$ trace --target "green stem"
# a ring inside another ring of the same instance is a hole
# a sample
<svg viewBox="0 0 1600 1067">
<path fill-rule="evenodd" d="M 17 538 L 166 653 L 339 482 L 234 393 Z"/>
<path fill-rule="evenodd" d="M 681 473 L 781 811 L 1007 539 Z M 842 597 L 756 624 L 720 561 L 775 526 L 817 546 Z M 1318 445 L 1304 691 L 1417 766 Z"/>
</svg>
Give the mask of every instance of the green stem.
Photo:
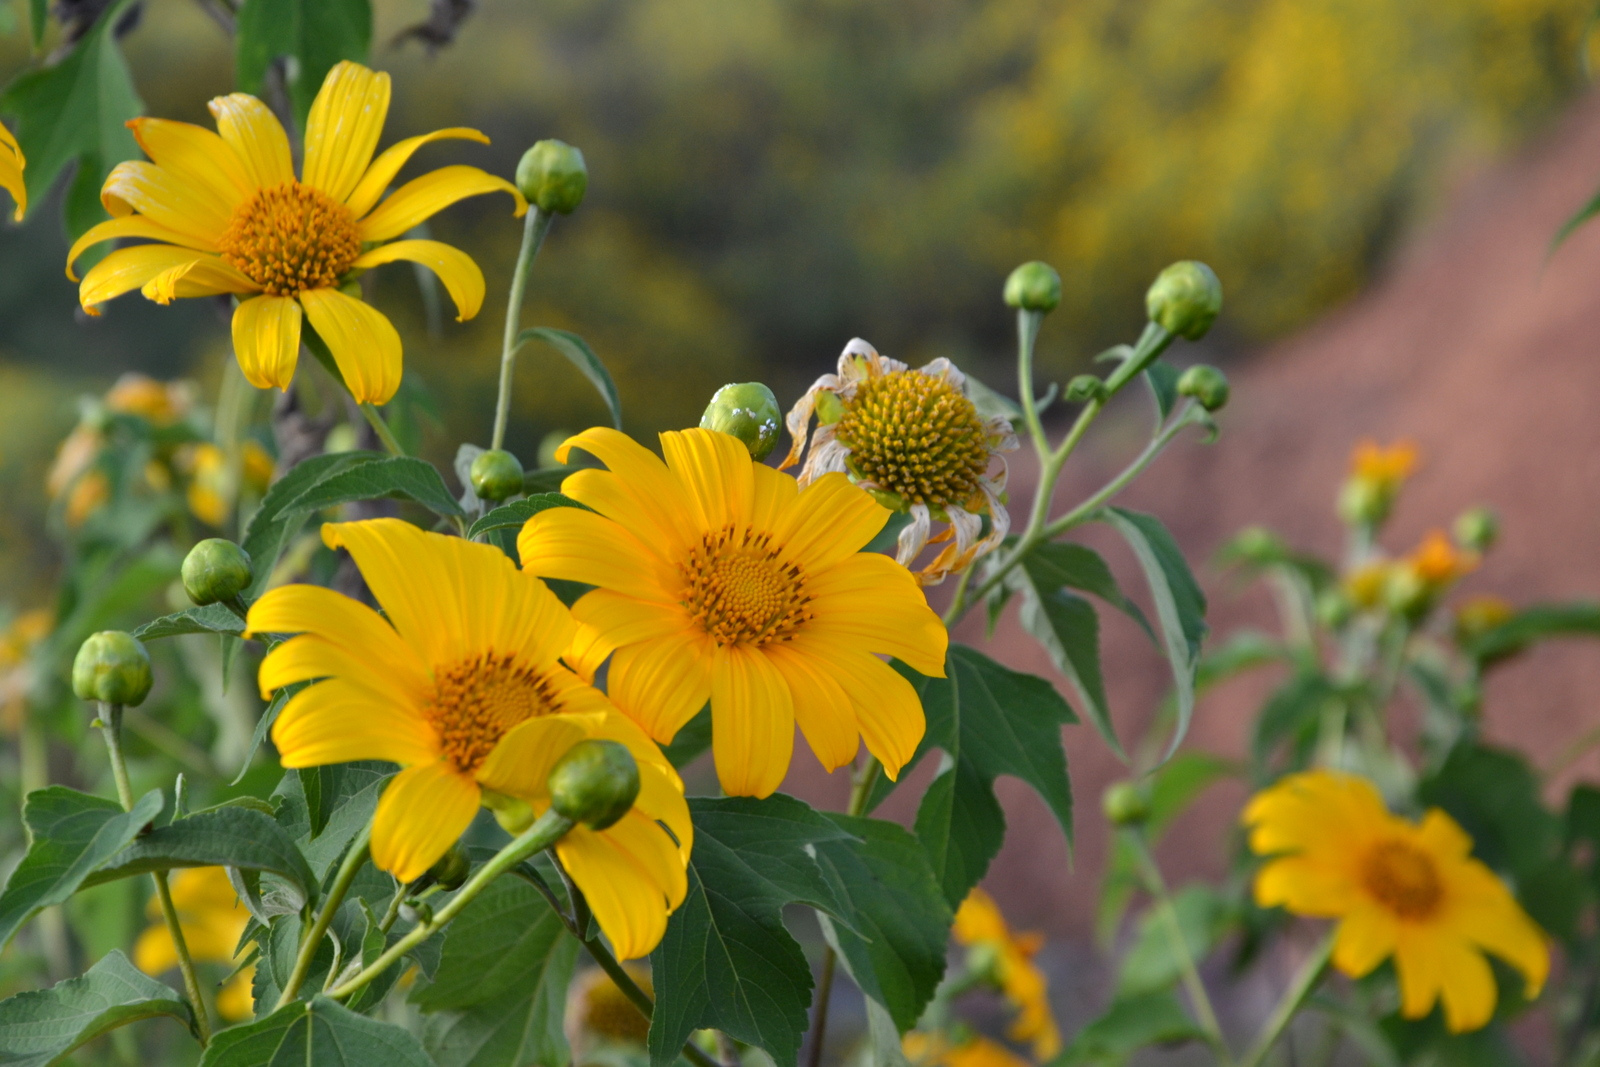
<svg viewBox="0 0 1600 1067">
<path fill-rule="evenodd" d="M 310 970 L 317 950 L 357 874 L 369 855 L 370 824 L 362 830 L 346 854 L 322 908 L 308 933 L 301 941 L 294 966 L 277 1002 L 274 1011 L 294 1001 Z"/>
<path fill-rule="evenodd" d="M 395 892 L 379 924 L 380 931 L 387 934 L 397 920 L 406 895 L 405 885 L 397 885 Z"/>
<path fill-rule="evenodd" d="M 1066 514 L 1045 526 L 1042 539 L 1050 539 L 1081 523 L 1135 480 L 1165 449 L 1182 430 L 1201 421 L 1204 414 L 1202 407 L 1191 402 L 1179 414 L 1161 433 L 1151 440 L 1144 450 L 1120 473 L 1095 493 Z"/>
<path fill-rule="evenodd" d="M 1301 968 L 1246 1057 L 1240 1062 L 1240 1067 L 1259 1067 L 1321 977 L 1329 962 L 1334 944 L 1334 934 L 1330 933 Z"/>
<path fill-rule="evenodd" d="M 1038 411 L 1033 385 L 1033 357 L 1035 344 L 1043 319 L 1041 312 L 1018 309 L 1018 379 L 1019 399 L 1022 409 L 1026 428 L 1042 463 L 1048 458 L 1050 450 Z"/>
<path fill-rule="evenodd" d="M 653 999 L 643 991 L 612 954 L 598 939 L 586 939 L 579 936 L 589 954 L 644 1017 L 648 1022 L 653 1016 Z M 683 1046 L 682 1055 L 697 1067 L 722 1067 L 716 1061 L 690 1041 Z"/>
<path fill-rule="evenodd" d="M 167 871 L 152 872 L 161 913 L 172 938 L 186 990 L 193 1012 L 197 1037 L 203 1048 L 210 1043 L 211 1033 L 209 1015 L 182 928 L 171 896 Z M 121 744 L 123 705 L 100 702 L 98 706 L 100 723 L 106 740 L 113 774 L 119 800 L 124 810 L 132 810 L 134 799 Z"/>
<path fill-rule="evenodd" d="M 387 451 L 393 456 L 405 456 L 406 452 L 395 437 L 375 405 L 369 402 L 363 402 L 358 405 L 362 413 Z"/>
<path fill-rule="evenodd" d="M 524 233 L 510 288 L 505 323 L 495 418 L 490 449 L 500 449 L 503 443 L 509 415 L 511 387 L 518 336 L 520 332 L 520 316 L 531 266 L 549 230 L 554 216 L 535 206 L 530 206 L 525 217 Z"/>
<path fill-rule="evenodd" d="M 498 876 L 527 858 L 555 843 L 571 829 L 573 823 L 551 809 L 480 868 L 455 895 L 429 922 L 420 923 L 362 971 L 330 991 L 328 995 L 336 999 L 345 997 L 364 987 L 412 949 L 445 926 Z"/>
<path fill-rule="evenodd" d="M 827 1025 L 832 984 L 837 962 L 837 953 L 830 944 L 826 949 L 823 958 L 815 1018 L 813 1022 L 808 1067 L 819 1067 Z M 846 814 L 853 816 L 862 815 L 866 810 L 874 783 L 881 768 L 881 762 L 869 753 L 865 761 L 857 767 L 853 775 L 851 792 Z"/>
</svg>

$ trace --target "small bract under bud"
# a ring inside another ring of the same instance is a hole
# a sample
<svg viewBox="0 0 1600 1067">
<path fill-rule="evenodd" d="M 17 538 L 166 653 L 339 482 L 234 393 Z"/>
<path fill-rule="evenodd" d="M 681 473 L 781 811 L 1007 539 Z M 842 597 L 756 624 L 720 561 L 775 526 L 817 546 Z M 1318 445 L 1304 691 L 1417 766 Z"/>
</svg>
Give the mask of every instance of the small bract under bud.
<svg viewBox="0 0 1600 1067">
<path fill-rule="evenodd" d="M 775 396 L 765 384 L 758 382 L 726 384 L 714 394 L 700 421 L 700 427 L 734 436 L 743 442 L 756 462 L 764 461 L 777 445 L 780 428 L 780 411 Z"/>
<path fill-rule="evenodd" d="M 181 570 L 182 584 L 189 598 L 197 605 L 203 606 L 232 599 L 249 588 L 253 577 L 251 559 L 247 552 L 235 543 L 221 538 L 210 538 L 197 543 L 184 559 Z"/>
<path fill-rule="evenodd" d="M 517 835 L 528 829 L 534 822 L 537 816 L 531 804 L 520 798 L 485 788 L 481 792 L 481 803 L 490 810 L 499 825 L 509 834 Z"/>
<path fill-rule="evenodd" d="M 579 206 L 585 195 L 588 177 L 583 153 L 578 149 L 557 139 L 540 140 L 524 154 L 516 170 L 516 184 L 526 199 L 544 212 L 569 214 Z"/>
<path fill-rule="evenodd" d="M 458 840 L 428 871 L 428 876 L 446 892 L 460 887 L 467 879 L 471 869 L 470 859 L 465 848 Z"/>
<path fill-rule="evenodd" d="M 1060 303 L 1062 290 L 1060 276 L 1053 267 L 1040 261 L 1032 261 L 1019 266 L 1009 275 L 1004 290 L 1004 301 L 1008 306 L 1022 310 L 1047 313 L 1055 309 Z"/>
<path fill-rule="evenodd" d="M 1147 311 L 1151 320 L 1171 333 L 1189 340 L 1198 340 L 1206 334 L 1222 309 L 1222 288 L 1216 275 L 1207 264 L 1196 261 L 1180 261 L 1164 269 L 1147 292 Z"/>
<path fill-rule="evenodd" d="M 479 498 L 497 503 L 523 491 L 524 469 L 515 455 L 502 449 L 482 451 L 472 462 L 469 477 L 474 492 Z"/>
<path fill-rule="evenodd" d="M 576 743 L 552 768 L 547 781 L 553 809 L 563 817 L 601 831 L 614 824 L 630 811 L 640 791 L 640 776 L 636 760 L 624 745 L 611 740 L 591 739 Z"/>
<path fill-rule="evenodd" d="M 73 664 L 72 683 L 74 692 L 80 699 L 135 707 L 144 701 L 154 683 L 149 656 L 143 644 L 125 631 L 103 631 L 92 635 L 80 647 Z"/>
<path fill-rule="evenodd" d="M 1485 507 L 1475 507 L 1459 516 L 1454 525 L 1455 539 L 1464 547 L 1480 553 L 1492 547 L 1498 539 L 1499 529 L 1499 519 L 1494 511 Z"/>
<path fill-rule="evenodd" d="M 1076 376 L 1069 381 L 1064 394 L 1064 400 L 1069 403 L 1078 403 L 1093 400 L 1104 400 L 1107 395 L 1107 387 L 1099 377 L 1091 374 L 1082 374 Z"/>
<path fill-rule="evenodd" d="M 1225 406 L 1229 399 L 1230 387 L 1225 375 L 1219 370 L 1208 365 L 1198 364 L 1186 369 L 1180 376 L 1176 387 L 1179 395 L 1194 397 L 1207 412 L 1215 412 Z"/>
<path fill-rule="evenodd" d="M 1127 780 L 1113 783 L 1103 795 L 1103 810 L 1108 821 L 1117 826 L 1134 826 L 1142 824 L 1150 818 L 1151 808 L 1148 786 Z"/>
</svg>

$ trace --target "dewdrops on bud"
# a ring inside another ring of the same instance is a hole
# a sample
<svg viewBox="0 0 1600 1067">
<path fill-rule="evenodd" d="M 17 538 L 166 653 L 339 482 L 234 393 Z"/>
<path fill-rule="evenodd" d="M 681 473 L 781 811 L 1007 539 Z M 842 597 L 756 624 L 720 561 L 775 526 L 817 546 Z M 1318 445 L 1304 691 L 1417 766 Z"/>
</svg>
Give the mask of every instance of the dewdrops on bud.
<svg viewBox="0 0 1600 1067">
<path fill-rule="evenodd" d="M 253 577 L 251 559 L 247 552 L 235 543 L 221 538 L 210 538 L 197 543 L 184 559 L 181 570 L 182 584 L 191 601 L 200 606 L 231 600 L 249 588 Z"/>
<path fill-rule="evenodd" d="M 589 739 L 575 744 L 551 769 L 547 782 L 552 808 L 558 813 L 575 823 L 582 823 L 595 830 L 603 830 L 613 825 L 631 810 L 640 790 L 640 776 L 636 760 L 624 745 L 611 740 Z"/>
<path fill-rule="evenodd" d="M 1128 827 L 1141 825 L 1149 819 L 1151 812 L 1149 788 L 1141 783 L 1124 780 L 1113 784 L 1103 794 L 1102 803 L 1105 816 L 1115 826 Z"/>
<path fill-rule="evenodd" d="M 546 213 L 569 214 L 579 206 L 586 192 L 588 176 L 583 154 L 580 150 L 559 140 L 540 140 L 524 154 L 516 170 L 516 184 L 527 200 Z"/>
<path fill-rule="evenodd" d="M 1065 401 L 1069 403 L 1079 403 L 1094 400 L 1103 401 L 1107 396 L 1107 387 L 1099 377 L 1091 374 L 1082 374 L 1076 376 L 1069 381 L 1063 395 Z"/>
<path fill-rule="evenodd" d="M 1196 261 L 1179 261 L 1163 270 L 1147 292 L 1146 305 L 1150 319 L 1171 333 L 1192 341 L 1202 338 L 1208 331 L 1222 309 L 1222 287 L 1214 272 L 1206 264 Z"/>
<path fill-rule="evenodd" d="M 774 394 L 767 386 L 759 382 L 726 384 L 714 394 L 700 421 L 701 428 L 731 435 L 743 442 L 756 462 L 764 461 L 778 443 L 781 413 Z"/>
<path fill-rule="evenodd" d="M 1495 512 L 1488 508 L 1479 506 L 1471 509 L 1459 516 L 1455 522 L 1453 531 L 1457 542 L 1466 548 L 1478 552 L 1485 552 L 1497 542 L 1499 531 L 1499 520 Z"/>
<path fill-rule="evenodd" d="M 120 631 L 103 631 L 94 634 L 84 641 L 75 658 L 72 670 L 72 690 L 80 699 L 127 706 L 136 706 L 144 701 L 152 686 L 153 680 L 150 658 L 142 643 L 128 633 Z"/>
<path fill-rule="evenodd" d="M 1230 387 L 1227 379 L 1221 371 L 1208 365 L 1198 364 L 1186 369 L 1179 378 L 1176 387 L 1179 395 L 1193 397 L 1207 412 L 1215 412 L 1227 404 L 1230 393 Z"/>
<path fill-rule="evenodd" d="M 524 474 L 522 466 L 516 456 L 506 450 L 494 449 L 482 452 L 472 461 L 469 477 L 474 492 L 479 498 L 497 503 L 522 492 Z"/>
<path fill-rule="evenodd" d="M 1004 290 L 1004 300 L 1007 305 L 1015 309 L 1044 313 L 1048 313 L 1059 305 L 1062 293 L 1060 275 L 1049 265 L 1039 261 L 1032 261 L 1016 268 L 1007 279 Z"/>
<path fill-rule="evenodd" d="M 471 867 L 468 852 L 458 840 L 426 873 L 442 890 L 449 891 L 459 888 L 467 880 Z"/>
</svg>

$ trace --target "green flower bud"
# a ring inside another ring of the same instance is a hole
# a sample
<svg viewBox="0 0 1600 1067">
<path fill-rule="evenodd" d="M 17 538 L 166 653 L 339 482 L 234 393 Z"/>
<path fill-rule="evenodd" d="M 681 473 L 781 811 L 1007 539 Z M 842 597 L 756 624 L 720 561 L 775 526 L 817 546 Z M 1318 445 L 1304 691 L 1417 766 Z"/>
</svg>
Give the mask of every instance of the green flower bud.
<svg viewBox="0 0 1600 1067">
<path fill-rule="evenodd" d="M 1264 527 L 1258 525 L 1247 527 L 1239 532 L 1222 550 L 1224 558 L 1263 565 L 1282 561 L 1289 553 L 1288 546 L 1279 535 Z"/>
<path fill-rule="evenodd" d="M 1216 275 L 1206 264 L 1196 261 L 1180 261 L 1164 269 L 1147 292 L 1147 309 L 1150 319 L 1171 333 L 1192 340 L 1198 340 L 1206 334 L 1222 308 L 1222 288 Z"/>
<path fill-rule="evenodd" d="M 468 878 L 470 871 L 470 860 L 466 850 L 458 840 L 426 873 L 442 890 L 449 891 L 460 887 Z"/>
<path fill-rule="evenodd" d="M 470 469 L 470 481 L 474 492 L 479 498 L 497 503 L 523 491 L 524 473 L 521 463 L 514 454 L 504 450 L 496 449 L 482 452 L 473 460 Z"/>
<path fill-rule="evenodd" d="M 1197 364 L 1186 369 L 1179 377 L 1176 388 L 1179 395 L 1194 397 L 1207 412 L 1215 412 L 1227 404 L 1230 393 L 1230 386 L 1222 371 L 1208 365 Z"/>
<path fill-rule="evenodd" d="M 764 461 L 777 445 L 781 423 L 781 414 L 775 396 L 767 386 L 759 382 L 727 384 L 716 392 L 705 410 L 700 421 L 700 428 L 725 433 L 740 439 L 757 462 Z"/>
<path fill-rule="evenodd" d="M 249 587 L 253 577 L 250 555 L 237 544 L 223 538 L 210 538 L 197 543 L 184 559 L 181 570 L 182 583 L 186 593 L 194 604 L 202 606 L 233 599 Z"/>
<path fill-rule="evenodd" d="M 1499 533 L 1499 518 L 1493 510 L 1480 506 L 1469 510 L 1458 517 L 1454 525 L 1455 538 L 1463 547 L 1482 553 L 1492 547 L 1497 542 Z"/>
<path fill-rule="evenodd" d="M 1064 394 L 1064 400 L 1069 403 L 1078 403 L 1093 400 L 1104 400 L 1107 395 L 1107 387 L 1099 377 L 1091 374 L 1082 374 L 1076 376 L 1069 381 Z"/>
<path fill-rule="evenodd" d="M 1387 518 L 1394 503 L 1394 490 L 1383 484 L 1369 479 L 1359 478 L 1350 478 L 1342 485 L 1337 502 L 1337 511 L 1341 519 L 1351 526 L 1378 525 Z"/>
<path fill-rule="evenodd" d="M 1032 261 L 1016 268 L 1007 279 L 1003 295 L 1006 304 L 1014 308 L 1047 314 L 1059 305 L 1061 298 L 1061 280 L 1056 270 L 1048 264 L 1038 261 Z"/>
<path fill-rule="evenodd" d="M 614 824 L 631 810 L 640 790 L 640 778 L 636 760 L 624 745 L 611 740 L 591 739 L 576 743 L 552 768 L 547 781 L 553 809 L 575 823 L 583 823 L 596 830 L 602 830 Z"/>
<path fill-rule="evenodd" d="M 1149 788 L 1142 783 L 1124 780 L 1111 785 L 1103 795 L 1102 803 L 1105 816 L 1113 825 L 1121 827 L 1141 825 L 1149 819 L 1151 812 Z"/>
<path fill-rule="evenodd" d="M 569 214 L 579 206 L 586 192 L 588 174 L 582 151 L 557 139 L 540 140 L 524 154 L 516 170 L 516 184 L 527 200 L 544 212 Z"/>
<path fill-rule="evenodd" d="M 1342 590 L 1329 588 L 1323 591 L 1317 598 L 1315 604 L 1315 612 L 1318 619 L 1323 625 L 1331 630 L 1339 630 L 1348 622 L 1354 611 L 1354 606 L 1347 595 Z"/>
<path fill-rule="evenodd" d="M 150 658 L 142 643 L 125 631 L 103 631 L 91 635 L 81 646 L 75 658 L 72 671 L 73 692 L 81 699 L 135 707 L 144 701 L 152 686 L 153 680 Z"/>
</svg>

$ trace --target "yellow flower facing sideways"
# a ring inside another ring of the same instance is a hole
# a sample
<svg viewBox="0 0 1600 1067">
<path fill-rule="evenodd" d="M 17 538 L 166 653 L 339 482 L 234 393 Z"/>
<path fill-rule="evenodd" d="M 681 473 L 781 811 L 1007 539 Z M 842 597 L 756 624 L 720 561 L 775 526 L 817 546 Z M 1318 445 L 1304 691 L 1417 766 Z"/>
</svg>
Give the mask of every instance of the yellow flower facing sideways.
<svg viewBox="0 0 1600 1067">
<path fill-rule="evenodd" d="M 396 518 L 324 525 L 323 540 L 330 547 L 348 550 L 384 614 L 324 587 L 291 584 L 266 593 L 248 612 L 248 632 L 298 634 L 268 652 L 258 672 L 263 696 L 297 682 L 322 679 L 289 698 L 272 729 L 283 766 L 295 769 L 368 758 L 403 765 L 380 799 L 370 836 L 373 862 L 405 883 L 420 877 L 458 840 L 486 799 L 518 798 L 540 815 L 550 806 L 545 784 L 552 765 L 577 742 L 593 737 L 625 744 L 638 763 L 641 787 L 634 809 L 603 832 L 577 825 L 556 846 L 557 855 L 580 888 L 620 958 L 645 956 L 661 938 L 669 911 L 683 900 L 692 832 L 681 779 L 653 743 L 600 693 L 559 662 L 576 629 L 568 611 L 543 583 L 491 546 L 424 531 Z"/>
<path fill-rule="evenodd" d="M 994 954 L 995 975 L 1005 996 L 1018 1010 L 1018 1015 L 1007 1035 L 1013 1040 L 1031 1042 L 1035 1056 L 1042 1062 L 1052 1059 L 1061 1049 L 1061 1037 L 1048 999 L 1048 979 L 1032 960 L 1044 941 L 1038 933 L 1013 934 L 991 896 L 975 887 L 956 912 L 952 933 L 956 942 L 970 948 L 980 947 Z"/>
<path fill-rule="evenodd" d="M 223 867 L 189 868 L 172 873 L 170 883 L 173 901 L 190 955 L 196 961 L 233 965 L 238 941 L 249 921 L 249 912 L 241 905 Z M 172 934 L 162 919 L 158 900 L 152 896 L 146 909 L 151 922 L 134 944 L 133 959 L 138 968 L 156 977 L 178 966 L 178 958 Z M 223 986 L 217 997 L 217 1011 L 228 1021 L 248 1019 L 253 1011 L 252 980 L 255 968 L 253 964 L 244 967 Z"/>
<path fill-rule="evenodd" d="M 1537 997 L 1550 969 L 1545 936 L 1488 867 L 1471 856 L 1472 841 L 1452 818 L 1439 809 L 1430 809 L 1419 824 L 1390 814 L 1372 783 L 1354 775 L 1318 770 L 1291 775 L 1253 797 L 1243 816 L 1254 852 L 1273 857 L 1256 876 L 1255 897 L 1263 907 L 1282 906 L 1294 913 L 1339 920 L 1332 960 L 1337 969 L 1352 977 L 1364 976 L 1392 955 L 1399 980 L 1403 1017 L 1424 1018 L 1442 998 L 1446 1025 L 1454 1033 L 1485 1026 L 1493 1014 L 1497 996 L 1494 976 L 1484 954 L 1492 952 L 1523 974 L 1528 997 Z"/>
<path fill-rule="evenodd" d="M 24 180 L 25 158 L 15 137 L 4 125 L 0 125 L 0 188 L 9 192 L 15 204 L 14 220 L 21 221 L 26 213 L 27 198 Z"/>
<path fill-rule="evenodd" d="M 558 459 L 578 447 L 600 458 L 610 470 L 581 470 L 564 480 L 562 492 L 595 510 L 552 508 L 529 519 L 518 540 L 524 567 L 542 575 L 599 586 L 576 602 L 572 614 L 586 629 L 581 668 L 590 671 L 614 648 L 607 686 L 611 699 L 663 745 L 710 700 L 715 764 L 722 787 L 730 795 L 768 796 L 781 784 L 790 763 L 796 724 L 829 772 L 855 758 L 861 740 L 893 779 L 914 752 L 926 726 L 917 693 L 879 655 L 893 655 L 924 674 L 942 677 L 948 636 L 909 571 L 884 555 L 859 551 L 884 526 L 890 513 L 840 473 L 823 474 L 802 491 L 794 478 L 753 461 L 743 443 L 728 434 L 698 429 L 661 434 L 666 462 L 618 431 L 595 427 L 562 443 Z"/>
<path fill-rule="evenodd" d="M 343 289 L 355 272 L 403 259 L 432 269 L 453 298 L 461 321 L 477 314 L 486 288 L 476 262 L 458 249 L 433 240 L 393 240 L 459 199 L 497 191 L 512 194 L 519 217 L 527 205 L 512 183 L 471 166 L 448 166 L 423 175 L 384 195 L 404 164 L 424 143 L 449 138 L 488 142 L 476 129 L 450 128 L 402 140 L 373 159 L 390 101 L 390 76 L 344 61 L 330 71 L 310 110 L 305 132 L 304 167 L 295 177 L 287 134 L 272 112 L 255 97 L 237 93 L 210 101 L 217 132 L 190 124 L 145 117 L 128 122 L 149 161 L 122 162 L 113 169 L 102 189 L 101 201 L 113 218 L 86 231 L 69 252 L 67 274 L 83 249 L 107 240 L 132 237 L 154 242 L 113 251 L 87 273 L 80 286 L 80 304 L 93 315 L 97 305 L 135 289 L 163 305 L 175 298 L 233 294 L 240 298 L 231 323 L 235 351 L 245 377 L 258 388 L 287 388 L 296 368 L 303 314 L 328 348 L 356 400 L 384 404 L 400 385 L 401 338 L 385 316 Z"/>
</svg>

